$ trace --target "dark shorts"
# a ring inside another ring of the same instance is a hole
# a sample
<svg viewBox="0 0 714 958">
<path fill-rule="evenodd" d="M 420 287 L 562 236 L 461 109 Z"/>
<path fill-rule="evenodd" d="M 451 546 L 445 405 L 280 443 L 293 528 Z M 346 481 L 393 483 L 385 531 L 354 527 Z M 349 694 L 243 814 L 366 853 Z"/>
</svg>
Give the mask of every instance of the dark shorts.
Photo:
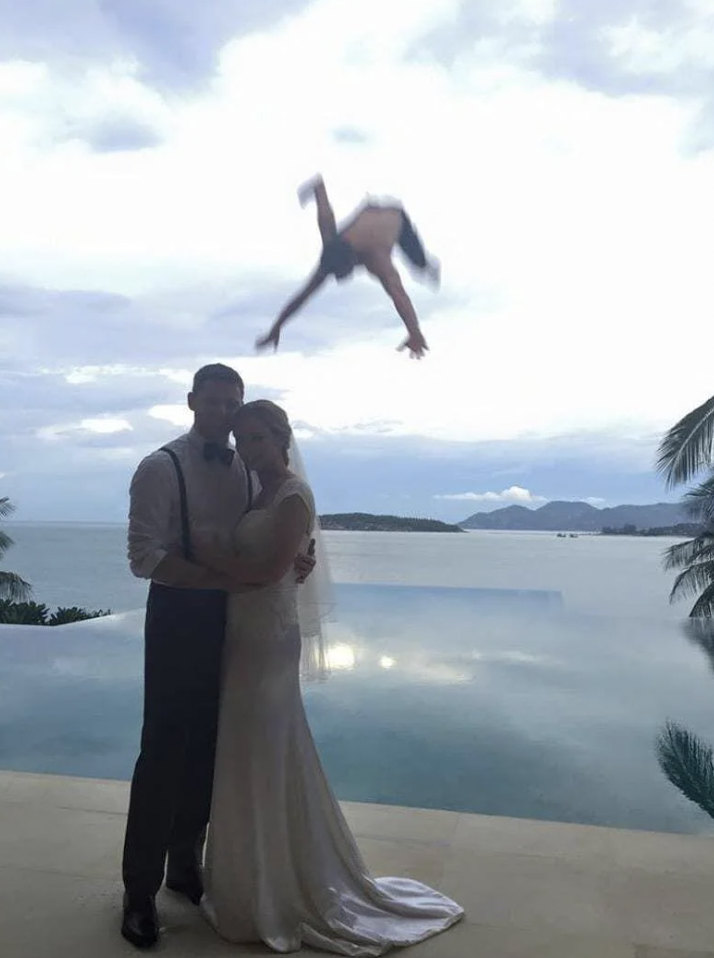
<svg viewBox="0 0 714 958">
<path fill-rule="evenodd" d="M 350 272 L 357 263 L 357 257 L 354 249 L 348 241 L 339 234 L 324 245 L 320 261 L 320 267 L 326 274 L 344 275 Z"/>
<path fill-rule="evenodd" d="M 402 210 L 402 224 L 400 233 L 398 239 L 398 243 L 405 255 L 412 264 L 419 269 L 425 269 L 427 265 L 426 253 L 423 244 L 406 212 Z"/>
</svg>

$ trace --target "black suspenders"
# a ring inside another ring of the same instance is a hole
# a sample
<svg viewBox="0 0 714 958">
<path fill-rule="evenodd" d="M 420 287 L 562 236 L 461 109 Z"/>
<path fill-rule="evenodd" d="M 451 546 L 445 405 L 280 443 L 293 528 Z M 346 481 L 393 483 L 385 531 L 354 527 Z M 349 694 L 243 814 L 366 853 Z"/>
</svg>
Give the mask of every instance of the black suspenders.
<svg viewBox="0 0 714 958">
<path fill-rule="evenodd" d="M 183 556 L 188 561 L 192 561 L 193 555 L 190 536 L 185 478 L 177 456 L 174 451 L 167 447 L 161 447 L 162 450 L 168 453 L 172 460 L 176 471 L 178 483 L 180 503 L 180 511 L 182 534 Z"/>
<path fill-rule="evenodd" d="M 179 491 L 183 554 L 187 561 L 193 561 L 193 552 L 191 543 L 185 477 L 176 453 L 171 448 L 164 446 L 160 450 L 167 452 L 173 462 L 176 472 Z M 246 467 L 245 471 L 247 482 L 247 494 L 248 506 L 246 511 L 250 510 L 253 500 L 253 481 L 252 474 Z"/>
<path fill-rule="evenodd" d="M 253 479 L 252 472 L 244 466 L 247 483 L 247 507 L 246 512 L 252 508 L 253 500 Z"/>
</svg>

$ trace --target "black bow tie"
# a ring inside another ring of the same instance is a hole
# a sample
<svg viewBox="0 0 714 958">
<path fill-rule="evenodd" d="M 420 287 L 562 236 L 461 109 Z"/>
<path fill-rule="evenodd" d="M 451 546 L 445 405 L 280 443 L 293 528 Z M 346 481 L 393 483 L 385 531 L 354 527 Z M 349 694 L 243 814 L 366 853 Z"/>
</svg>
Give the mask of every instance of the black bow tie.
<svg viewBox="0 0 714 958">
<path fill-rule="evenodd" d="M 214 442 L 205 442 L 203 453 L 205 461 L 219 460 L 224 466 L 230 466 L 233 460 L 235 453 L 233 449 Z"/>
</svg>

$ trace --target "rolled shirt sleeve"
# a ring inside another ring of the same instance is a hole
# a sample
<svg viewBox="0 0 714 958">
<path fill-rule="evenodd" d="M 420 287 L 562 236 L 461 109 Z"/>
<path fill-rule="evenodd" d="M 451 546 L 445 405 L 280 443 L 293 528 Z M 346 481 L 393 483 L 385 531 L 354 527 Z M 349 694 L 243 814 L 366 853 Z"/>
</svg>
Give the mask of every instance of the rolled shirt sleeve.
<svg viewBox="0 0 714 958">
<path fill-rule="evenodd" d="M 167 545 L 170 540 L 170 530 L 172 495 L 172 464 L 168 455 L 158 455 L 154 453 L 145 458 L 139 465 L 131 481 L 128 538 L 128 554 L 130 569 L 134 576 L 149 579 L 160 562 L 168 554 Z"/>
</svg>

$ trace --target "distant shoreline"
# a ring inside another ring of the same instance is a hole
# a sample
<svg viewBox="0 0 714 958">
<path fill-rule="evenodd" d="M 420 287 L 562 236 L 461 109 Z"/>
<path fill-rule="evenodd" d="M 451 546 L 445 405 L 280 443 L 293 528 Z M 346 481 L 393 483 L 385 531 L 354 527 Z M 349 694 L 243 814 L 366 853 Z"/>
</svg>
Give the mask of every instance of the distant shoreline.
<svg viewBox="0 0 714 958">
<path fill-rule="evenodd" d="M 660 527 L 654 527 L 639 529 L 631 525 L 613 528 L 605 526 L 598 534 L 602 536 L 649 537 L 665 537 L 694 538 L 701 532 L 701 528 L 698 524 L 690 523 L 680 523 L 672 526 Z"/>
<path fill-rule="evenodd" d="M 319 517 L 321 528 L 326 531 L 394 532 L 465 533 L 460 526 L 446 523 L 438 520 L 409 517 L 401 517 L 390 515 L 377 515 L 365 513 L 349 513 L 347 514 L 326 514 Z"/>
</svg>

